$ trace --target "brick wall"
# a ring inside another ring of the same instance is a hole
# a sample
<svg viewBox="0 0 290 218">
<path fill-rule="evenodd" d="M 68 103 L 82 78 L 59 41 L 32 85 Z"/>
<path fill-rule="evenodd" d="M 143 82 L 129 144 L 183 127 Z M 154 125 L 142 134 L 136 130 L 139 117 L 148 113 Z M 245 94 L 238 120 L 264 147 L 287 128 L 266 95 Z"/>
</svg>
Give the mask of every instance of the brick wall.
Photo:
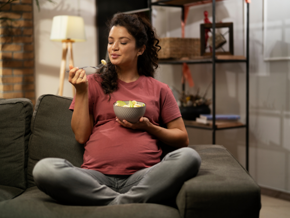
<svg viewBox="0 0 290 218">
<path fill-rule="evenodd" d="M 22 98 L 20 97 L 29 98 L 35 105 L 35 95 L 34 72 L 34 48 L 33 25 L 33 0 L 17 0 L 2 7 L 0 17 L 10 17 L 13 21 L 3 22 L 0 25 L 0 98 Z M 0 5 L 8 1 L 0 0 Z"/>
</svg>

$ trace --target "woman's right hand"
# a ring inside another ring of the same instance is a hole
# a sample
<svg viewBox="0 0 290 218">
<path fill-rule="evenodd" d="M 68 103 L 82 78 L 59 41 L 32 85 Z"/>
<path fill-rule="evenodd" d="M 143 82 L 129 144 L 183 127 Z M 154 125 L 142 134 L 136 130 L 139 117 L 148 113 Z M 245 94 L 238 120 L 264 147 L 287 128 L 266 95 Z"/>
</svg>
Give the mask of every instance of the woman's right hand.
<svg viewBox="0 0 290 218">
<path fill-rule="evenodd" d="M 69 66 L 70 71 L 69 72 L 69 79 L 68 79 L 71 84 L 76 88 L 76 92 L 78 93 L 82 93 L 87 92 L 88 85 L 88 81 L 86 75 L 85 70 L 77 68 L 78 67 Z"/>
<path fill-rule="evenodd" d="M 88 87 L 88 81 L 85 72 L 85 70 L 77 68 L 77 67 L 70 66 L 69 69 L 70 69 L 69 74 L 69 81 L 76 89 L 75 101 L 74 110 L 72 115 L 71 126 L 73 131 L 75 135 L 75 138 L 79 143 L 84 144 L 89 138 L 91 134 L 93 126 L 93 118 L 89 111 Z"/>
</svg>

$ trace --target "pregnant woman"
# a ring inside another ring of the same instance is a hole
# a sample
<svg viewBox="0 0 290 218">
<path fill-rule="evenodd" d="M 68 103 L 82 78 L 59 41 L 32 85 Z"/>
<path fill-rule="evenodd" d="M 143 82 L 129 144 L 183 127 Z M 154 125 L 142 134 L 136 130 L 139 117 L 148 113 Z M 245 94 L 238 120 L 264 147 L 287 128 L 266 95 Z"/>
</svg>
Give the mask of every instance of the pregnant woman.
<svg viewBox="0 0 290 218">
<path fill-rule="evenodd" d="M 133 203 L 161 203 L 168 199 L 174 199 L 185 181 L 197 175 L 201 161 L 200 157 L 194 149 L 187 147 L 189 142 L 187 132 L 176 101 L 168 85 L 154 79 L 154 72 L 157 67 L 159 44 L 154 31 L 148 21 L 136 15 L 117 14 L 112 19 L 109 25 L 108 43 L 107 48 L 109 59 L 106 67 L 95 74 L 87 76 L 84 69 L 70 66 L 69 81 L 76 89 L 76 94 L 69 109 L 73 111 L 71 125 L 77 141 L 85 146 L 82 167 L 76 167 L 66 160 L 58 158 L 46 158 L 39 161 L 33 171 L 34 180 L 39 189 L 49 195 L 60 203 L 78 205 L 111 205 Z M 133 124 L 125 120 L 120 120 L 115 116 L 112 104 L 118 100 L 133 100 L 144 102 L 146 106 L 146 112 L 139 122 Z M 161 143 L 176 149 L 161 159 Z"/>
</svg>

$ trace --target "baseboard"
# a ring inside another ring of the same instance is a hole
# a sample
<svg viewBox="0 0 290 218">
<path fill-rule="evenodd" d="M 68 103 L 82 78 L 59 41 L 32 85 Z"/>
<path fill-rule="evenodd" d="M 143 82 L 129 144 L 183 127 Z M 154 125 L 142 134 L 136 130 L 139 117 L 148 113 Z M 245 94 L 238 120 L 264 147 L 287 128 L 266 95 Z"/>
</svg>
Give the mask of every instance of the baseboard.
<svg viewBox="0 0 290 218">
<path fill-rule="evenodd" d="M 290 201 L 290 193 L 288 193 L 281 191 L 276 190 L 264 187 L 260 187 L 261 193 L 263 195 L 264 195 L 280 199 Z"/>
</svg>

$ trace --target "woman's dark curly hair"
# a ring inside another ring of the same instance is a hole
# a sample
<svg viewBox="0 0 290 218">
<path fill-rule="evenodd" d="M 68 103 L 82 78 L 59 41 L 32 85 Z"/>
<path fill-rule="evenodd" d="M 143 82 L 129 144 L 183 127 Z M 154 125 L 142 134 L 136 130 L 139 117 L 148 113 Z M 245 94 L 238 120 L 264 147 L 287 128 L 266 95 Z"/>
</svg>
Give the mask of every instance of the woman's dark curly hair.
<svg viewBox="0 0 290 218">
<path fill-rule="evenodd" d="M 158 66 L 158 55 L 157 53 L 161 48 L 159 44 L 159 41 L 155 35 L 155 33 L 149 21 L 135 14 L 126 14 L 118 13 L 113 17 L 108 26 L 110 31 L 113 26 L 120 26 L 125 27 L 130 34 L 135 38 L 136 42 L 136 48 L 141 48 L 144 44 L 146 47 L 144 53 L 138 57 L 137 68 L 139 75 L 142 75 L 150 77 L 154 77 L 155 70 Z M 101 84 L 104 93 L 109 95 L 118 89 L 118 85 L 117 80 L 118 80 L 118 76 L 116 72 L 115 67 L 109 60 L 106 66 L 108 67 L 103 70 L 97 72 L 102 79 Z"/>
</svg>

